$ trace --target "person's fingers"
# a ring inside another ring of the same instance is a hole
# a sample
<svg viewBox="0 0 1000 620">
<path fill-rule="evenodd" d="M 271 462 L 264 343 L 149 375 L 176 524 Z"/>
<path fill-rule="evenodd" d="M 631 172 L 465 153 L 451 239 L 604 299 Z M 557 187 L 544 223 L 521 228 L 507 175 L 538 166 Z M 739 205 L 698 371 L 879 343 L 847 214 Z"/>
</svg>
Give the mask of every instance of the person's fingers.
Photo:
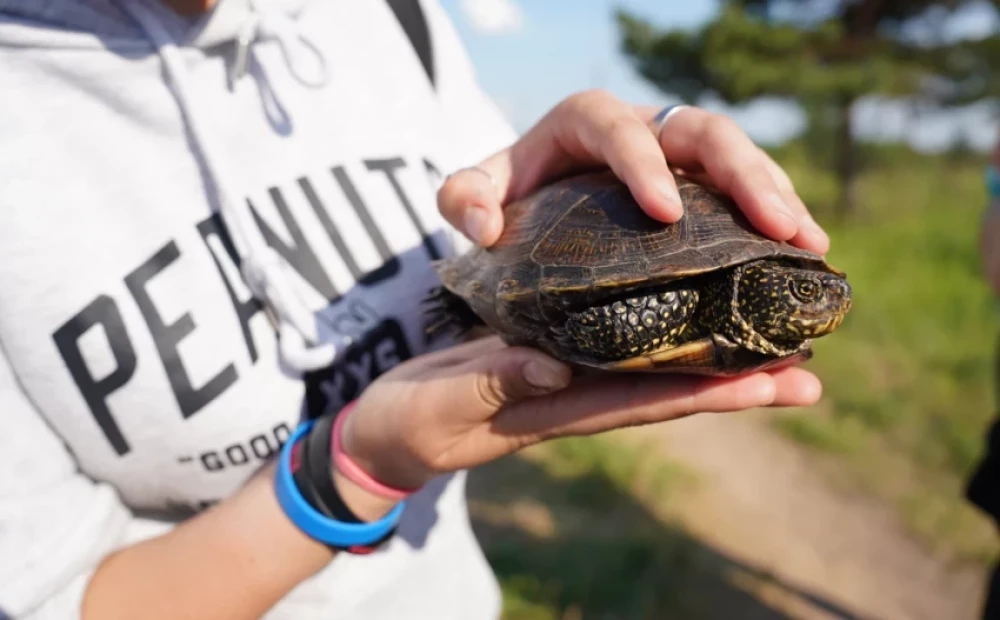
<svg viewBox="0 0 1000 620">
<path fill-rule="evenodd" d="M 798 195 L 788 174 L 765 152 L 760 150 L 768 169 L 786 204 L 791 207 L 799 225 L 797 234 L 790 239 L 790 243 L 798 247 L 824 255 L 829 251 L 830 243 L 829 237 L 815 221 L 805 204 Z"/>
<path fill-rule="evenodd" d="M 675 182 L 657 141 L 644 120 L 637 115 L 633 107 L 602 91 L 590 91 L 572 96 L 555 108 L 511 147 L 497 153 L 476 165 L 450 175 L 438 192 L 438 208 L 448 222 L 478 244 L 488 247 L 497 241 L 503 229 L 502 205 L 531 192 L 550 180 L 572 171 L 606 165 L 626 184 L 639 206 L 650 216 L 666 223 L 677 221 L 684 214 Z"/>
<path fill-rule="evenodd" d="M 475 243 L 487 247 L 495 243 L 502 232 L 504 223 L 501 205 L 506 192 L 507 175 L 500 176 L 495 170 L 500 166 L 496 164 L 487 166 L 495 171 L 490 173 L 484 163 L 479 166 L 460 170 L 449 176 L 438 190 L 437 199 L 439 211 L 450 224 Z M 505 151 L 490 158 L 505 158 L 509 156 Z M 498 177 L 505 180 L 502 186 L 496 181 Z"/>
<path fill-rule="evenodd" d="M 572 372 L 568 366 L 535 349 L 524 347 L 506 347 L 474 358 L 463 364 L 450 367 L 447 371 L 437 377 L 436 381 L 440 396 L 447 402 L 453 403 L 455 410 L 462 411 L 465 417 L 471 421 L 481 421 L 493 415 L 497 410 L 529 397 L 548 394 L 565 388 L 571 382 Z"/>
<path fill-rule="evenodd" d="M 438 206 L 445 219 L 477 244 L 488 247 L 498 240 L 504 228 L 503 205 L 570 171 L 596 165 L 608 165 L 629 188 L 640 207 L 651 216 L 667 223 L 677 221 L 684 214 L 668 164 L 697 173 L 705 171 L 718 188 L 733 197 L 752 223 L 763 234 L 825 255 L 830 240 L 809 214 L 785 172 L 730 119 L 694 107 L 682 110 L 668 120 L 659 136 L 650 131 L 651 108 L 627 105 L 605 92 L 591 91 L 568 98 L 513 145 L 475 166 L 458 171 L 445 181 L 438 193 Z"/>
<path fill-rule="evenodd" d="M 723 115 L 717 115 L 695 107 L 690 107 L 679 111 L 665 123 L 659 136 L 660 145 L 670 165 L 697 172 L 704 170 L 720 190 L 733 198 L 751 222 L 762 234 L 777 240 L 790 240 L 798 234 L 799 221 L 792 207 L 787 204 L 771 173 L 767 158 L 734 121 Z"/>
<path fill-rule="evenodd" d="M 421 367 L 433 367 L 451 366 L 464 363 L 505 349 L 509 346 L 496 334 L 456 344 L 440 350 L 424 354 L 417 358 L 406 362 L 413 365 L 415 373 L 421 373 Z"/>
<path fill-rule="evenodd" d="M 556 153 L 563 150 L 578 161 L 605 164 L 627 185 L 640 207 L 651 217 L 667 223 L 675 222 L 683 216 L 683 209 L 675 182 L 669 169 L 663 152 L 646 122 L 637 115 L 634 107 L 603 91 L 590 91 L 566 100 L 552 117 L 552 131 L 557 148 Z"/>
<path fill-rule="evenodd" d="M 428 473 L 443 473 L 485 463 L 503 454 L 495 445 L 472 446 L 467 439 L 500 410 L 529 398 L 549 395 L 566 387 L 571 382 L 572 372 L 568 366 L 533 348 L 525 347 L 506 347 L 498 349 L 488 343 L 470 343 L 462 353 L 467 355 L 477 350 L 482 354 L 460 363 L 440 363 L 448 357 L 415 364 L 409 372 L 384 375 L 362 394 L 358 402 L 359 411 L 367 411 L 368 415 L 352 415 L 344 431 L 352 436 L 353 455 L 362 454 L 363 466 L 375 476 L 379 471 L 386 472 L 388 480 L 413 482 L 417 487 Z"/>
<path fill-rule="evenodd" d="M 800 367 L 793 366 L 770 373 L 775 383 L 775 397 L 770 406 L 775 407 L 806 407 L 814 405 L 819 401 L 822 395 L 822 384 L 816 375 Z"/>
<path fill-rule="evenodd" d="M 734 379 L 723 379 L 684 376 L 648 375 L 590 378 L 585 383 L 577 382 L 570 388 L 543 398 L 526 400 L 503 409 L 482 432 L 488 436 L 478 440 L 483 443 L 494 442 L 495 450 L 510 451 L 548 439 L 572 435 L 588 435 L 623 427 L 642 425 L 680 418 L 695 413 L 727 412 L 771 405 L 777 396 L 777 387 L 774 379 L 767 373 L 757 373 Z"/>
<path fill-rule="evenodd" d="M 420 400 L 412 404 L 416 409 L 429 402 L 446 403 L 450 406 L 425 409 L 432 417 L 407 417 L 399 423 L 421 422 L 408 431 L 414 453 L 423 454 L 422 460 L 443 471 L 475 466 L 548 439 L 574 435 L 588 435 L 620 428 L 667 421 L 698 413 L 724 413 L 769 406 L 800 407 L 816 404 L 822 389 L 816 376 L 796 366 L 734 378 L 693 377 L 680 375 L 600 373 L 574 379 L 570 367 L 534 349 L 523 347 L 489 348 L 484 343 L 482 353 L 489 353 L 461 363 L 430 369 L 430 374 L 420 378 Z M 445 442 L 430 431 L 436 428 L 450 428 Z"/>
<path fill-rule="evenodd" d="M 583 386 L 575 386 L 544 398 L 527 400 L 501 411 L 486 432 L 504 445 L 524 446 L 555 437 L 592 434 L 623 427 L 649 424 L 676 419 L 697 413 L 730 413 L 760 407 L 801 407 L 814 405 L 822 395 L 821 385 L 816 375 L 797 367 L 789 367 L 770 373 L 758 373 L 736 378 L 702 378 L 698 377 L 641 375 L 619 378 L 614 377 L 592 378 Z"/>
</svg>

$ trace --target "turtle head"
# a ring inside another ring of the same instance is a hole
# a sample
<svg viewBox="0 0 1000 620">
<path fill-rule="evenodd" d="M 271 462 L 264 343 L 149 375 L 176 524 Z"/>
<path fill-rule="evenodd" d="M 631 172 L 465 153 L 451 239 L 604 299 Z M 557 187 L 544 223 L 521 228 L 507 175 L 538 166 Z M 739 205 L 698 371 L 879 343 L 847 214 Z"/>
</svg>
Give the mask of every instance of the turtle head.
<svg viewBox="0 0 1000 620">
<path fill-rule="evenodd" d="M 760 261 L 746 266 L 742 271 L 738 285 L 738 312 L 754 331 L 769 342 L 781 345 L 791 345 L 830 334 L 836 330 L 851 307 L 852 289 L 844 277 L 835 273 L 771 261 Z"/>
</svg>

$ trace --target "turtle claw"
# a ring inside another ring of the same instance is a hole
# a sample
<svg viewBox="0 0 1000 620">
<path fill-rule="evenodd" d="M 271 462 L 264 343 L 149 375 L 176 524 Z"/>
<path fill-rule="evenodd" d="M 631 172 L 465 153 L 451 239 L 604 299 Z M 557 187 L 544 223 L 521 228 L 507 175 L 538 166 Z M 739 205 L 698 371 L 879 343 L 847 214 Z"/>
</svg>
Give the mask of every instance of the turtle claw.
<svg viewBox="0 0 1000 620">
<path fill-rule="evenodd" d="M 473 329 L 484 324 L 481 320 L 462 299 L 442 286 L 431 289 L 428 295 L 420 302 L 425 308 L 423 313 L 426 318 L 424 332 L 427 339 L 431 340 L 447 332 L 453 332 L 456 336 L 461 337 Z"/>
<path fill-rule="evenodd" d="M 565 327 L 558 325 L 552 325 L 548 327 L 554 336 L 554 340 L 562 347 L 570 349 L 577 349 L 577 344 L 575 340 Z"/>
</svg>

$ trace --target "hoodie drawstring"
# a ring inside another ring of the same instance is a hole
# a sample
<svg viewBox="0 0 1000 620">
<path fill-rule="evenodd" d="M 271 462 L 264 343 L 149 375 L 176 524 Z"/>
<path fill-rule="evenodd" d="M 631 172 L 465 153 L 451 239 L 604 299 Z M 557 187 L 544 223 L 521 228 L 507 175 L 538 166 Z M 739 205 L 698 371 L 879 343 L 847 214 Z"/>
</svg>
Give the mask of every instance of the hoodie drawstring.
<svg viewBox="0 0 1000 620">
<path fill-rule="evenodd" d="M 230 67 L 229 75 L 231 84 L 237 83 L 247 72 L 252 44 L 258 40 L 269 40 L 277 43 L 291 72 L 301 84 L 313 87 L 320 87 L 329 82 L 330 76 L 325 57 L 320 49 L 307 37 L 303 35 L 292 18 L 276 10 L 269 10 L 259 6 L 257 0 L 250 0 L 251 11 L 236 41 L 237 46 L 236 59 Z M 297 49 L 311 52 L 316 61 L 316 75 L 311 77 L 305 74 L 301 69 L 300 56 L 293 51 Z"/>
<path fill-rule="evenodd" d="M 289 264 L 267 244 L 247 203 L 227 167 L 227 161 L 211 130 L 211 122 L 196 105 L 197 95 L 189 80 L 188 69 L 177 43 L 152 11 L 135 0 L 121 0 L 120 5 L 137 21 L 153 44 L 165 68 L 169 85 L 207 168 L 218 199 L 220 213 L 239 255 L 242 274 L 251 292 L 272 311 L 279 337 L 279 350 L 283 359 L 294 368 L 301 371 L 315 370 L 332 364 L 350 340 L 337 344 L 319 342 L 315 317 L 303 298 L 291 285 L 294 274 Z M 292 18 L 274 11 L 263 11 L 251 0 L 250 14 L 237 42 L 237 58 L 229 73 L 233 88 L 244 77 L 253 43 L 259 40 L 276 40 L 293 75 L 307 86 L 323 86 L 329 78 L 325 59 L 318 47 L 301 33 Z M 310 79 L 301 71 L 293 50 L 303 48 L 312 52 L 318 60 L 319 73 Z"/>
</svg>

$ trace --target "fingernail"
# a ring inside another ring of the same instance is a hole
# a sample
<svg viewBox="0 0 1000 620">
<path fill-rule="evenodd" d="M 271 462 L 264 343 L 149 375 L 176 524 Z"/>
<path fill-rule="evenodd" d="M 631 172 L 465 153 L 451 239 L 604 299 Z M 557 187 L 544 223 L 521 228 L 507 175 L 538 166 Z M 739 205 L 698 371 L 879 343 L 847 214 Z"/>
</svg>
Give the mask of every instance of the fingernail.
<svg viewBox="0 0 1000 620">
<path fill-rule="evenodd" d="M 681 198 L 678 192 L 671 183 L 665 180 L 658 181 L 658 189 L 661 194 L 666 200 L 668 202 L 677 207 L 678 211 L 682 213 L 683 207 Z"/>
<path fill-rule="evenodd" d="M 567 384 L 568 374 L 562 365 L 554 362 L 546 362 L 538 360 L 533 360 L 524 365 L 522 370 L 523 376 L 526 381 L 533 386 L 541 389 L 550 390 L 562 387 Z"/>
<path fill-rule="evenodd" d="M 465 234 L 469 236 L 471 240 L 477 243 L 481 242 L 485 233 L 488 221 L 488 213 L 482 208 L 470 206 L 466 210 L 463 219 L 464 230 Z"/>
</svg>

